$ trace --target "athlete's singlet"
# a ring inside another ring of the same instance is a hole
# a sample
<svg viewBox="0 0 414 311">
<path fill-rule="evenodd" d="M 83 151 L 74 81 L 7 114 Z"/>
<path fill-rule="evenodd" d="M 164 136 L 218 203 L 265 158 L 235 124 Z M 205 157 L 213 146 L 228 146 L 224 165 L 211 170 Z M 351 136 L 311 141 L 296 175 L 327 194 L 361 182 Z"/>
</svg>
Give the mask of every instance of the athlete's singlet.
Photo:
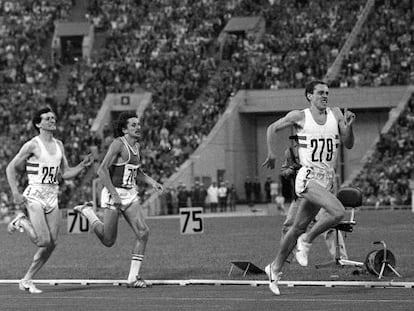
<svg viewBox="0 0 414 311">
<path fill-rule="evenodd" d="M 28 177 L 28 185 L 23 194 L 28 200 L 28 202 L 36 202 L 42 206 L 46 213 L 49 212 L 58 207 L 58 175 L 63 155 L 62 151 L 55 138 L 53 138 L 56 147 L 56 151 L 53 155 L 47 150 L 44 144 L 38 136 L 31 139 L 38 144 L 40 151 L 38 157 L 31 156 L 26 163 L 26 170 Z"/>
<path fill-rule="evenodd" d="M 128 160 L 117 159 L 110 167 L 109 170 L 111 180 L 117 191 L 122 201 L 122 206 L 121 210 L 125 210 L 127 208 L 134 202 L 138 200 L 137 183 L 137 173 L 140 166 L 140 157 L 138 149 L 135 151 L 129 144 L 124 137 L 119 137 L 128 152 Z M 112 208 L 113 207 L 111 196 L 107 188 L 102 189 L 101 199 L 102 207 Z"/>
<path fill-rule="evenodd" d="M 121 140 L 125 147 L 128 152 L 128 159 L 120 163 L 113 163 L 109 169 L 110 176 L 113 184 L 116 188 L 128 188 L 126 189 L 135 188 L 136 184 L 137 171 L 140 166 L 140 158 L 139 151 L 134 151 L 128 143 L 124 137 L 120 137 Z"/>
<path fill-rule="evenodd" d="M 299 160 L 302 167 L 299 171 L 296 179 L 295 188 L 298 195 L 305 190 L 309 180 L 313 179 L 328 189 L 332 188 L 334 176 L 334 172 L 340 140 L 339 137 L 338 122 L 330 108 L 326 109 L 327 116 L 325 124 L 321 125 L 314 120 L 309 108 L 304 110 L 305 116 L 305 121 L 303 127 L 297 130 L 298 142 L 299 142 L 298 149 Z"/>
</svg>

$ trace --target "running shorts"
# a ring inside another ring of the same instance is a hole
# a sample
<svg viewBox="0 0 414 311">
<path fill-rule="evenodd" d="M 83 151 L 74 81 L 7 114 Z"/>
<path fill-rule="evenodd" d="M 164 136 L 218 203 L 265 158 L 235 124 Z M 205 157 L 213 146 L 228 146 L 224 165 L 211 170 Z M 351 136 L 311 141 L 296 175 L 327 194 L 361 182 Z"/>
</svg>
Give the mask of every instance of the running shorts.
<svg viewBox="0 0 414 311">
<path fill-rule="evenodd" d="M 121 209 L 119 210 L 124 211 L 135 202 L 139 201 L 138 191 L 134 188 L 115 188 L 118 193 L 121 199 L 122 203 Z M 106 187 L 102 189 L 101 196 L 101 205 L 103 208 L 107 208 L 112 209 L 113 207 L 113 202 L 112 197 L 110 193 L 107 189 Z"/>
<path fill-rule="evenodd" d="M 333 170 L 326 170 L 313 167 L 308 167 L 304 166 L 299 169 L 296 177 L 295 184 L 295 191 L 298 197 L 302 197 L 302 194 L 306 189 L 310 181 L 313 180 L 319 184 L 326 189 L 330 191 L 333 189 L 333 185 L 334 179 L 335 174 Z"/>
<path fill-rule="evenodd" d="M 24 191 L 23 195 L 27 200 L 28 204 L 35 203 L 40 204 L 46 214 L 51 212 L 56 208 L 58 208 L 58 197 L 59 185 L 28 185 Z"/>
</svg>

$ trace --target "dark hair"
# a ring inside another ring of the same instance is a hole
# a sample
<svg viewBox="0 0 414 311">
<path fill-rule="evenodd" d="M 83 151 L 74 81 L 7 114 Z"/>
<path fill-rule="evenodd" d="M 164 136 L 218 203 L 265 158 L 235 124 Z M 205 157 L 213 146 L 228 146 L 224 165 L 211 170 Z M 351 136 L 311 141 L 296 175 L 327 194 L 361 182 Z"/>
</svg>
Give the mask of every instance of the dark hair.
<svg viewBox="0 0 414 311">
<path fill-rule="evenodd" d="M 38 132 L 40 132 L 40 130 L 37 126 L 41 121 L 41 115 L 49 112 L 53 112 L 54 113 L 52 109 L 49 107 L 44 107 L 37 111 L 33 117 L 32 122 L 32 124 L 37 131 Z"/>
<path fill-rule="evenodd" d="M 319 84 L 328 85 L 327 83 L 321 80 L 315 80 L 308 83 L 305 88 L 305 97 L 307 101 L 310 101 L 307 96 L 309 94 L 313 94 L 315 87 L 315 86 Z"/>
<path fill-rule="evenodd" d="M 137 116 L 135 112 L 131 111 L 126 111 L 121 113 L 120 113 L 116 122 L 114 129 L 114 137 L 119 137 L 124 135 L 123 130 L 124 129 L 126 129 L 128 124 L 128 119 L 133 118 L 137 118 Z"/>
</svg>

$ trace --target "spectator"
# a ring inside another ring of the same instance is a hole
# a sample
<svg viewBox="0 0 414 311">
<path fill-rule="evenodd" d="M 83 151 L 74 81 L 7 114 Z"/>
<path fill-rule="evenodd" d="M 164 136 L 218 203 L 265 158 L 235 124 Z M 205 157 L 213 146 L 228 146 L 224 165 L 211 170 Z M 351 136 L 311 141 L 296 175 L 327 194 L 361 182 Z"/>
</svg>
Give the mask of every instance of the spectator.
<svg viewBox="0 0 414 311">
<path fill-rule="evenodd" d="M 237 211 L 236 210 L 236 203 L 238 199 L 237 197 L 237 193 L 234 184 L 232 184 L 228 189 L 228 205 L 231 212 Z"/>
<path fill-rule="evenodd" d="M 205 192 L 203 188 L 201 186 L 199 181 L 196 181 L 194 187 L 194 188 L 191 193 L 191 198 L 192 206 L 195 207 L 205 207 Z"/>
<path fill-rule="evenodd" d="M 258 177 L 255 177 L 255 179 L 253 183 L 253 189 L 255 201 L 257 203 L 261 203 L 261 184 Z"/>
<path fill-rule="evenodd" d="M 246 203 L 250 206 L 254 205 L 253 204 L 252 196 L 253 188 L 253 183 L 248 175 L 245 180 L 244 186 L 246 199 Z"/>
<path fill-rule="evenodd" d="M 271 183 L 273 182 L 270 176 L 269 175 L 266 179 L 264 186 L 265 195 L 266 199 L 266 203 L 268 203 L 272 202 L 271 189 Z"/>
<path fill-rule="evenodd" d="M 213 181 L 211 185 L 208 187 L 207 192 L 207 200 L 209 204 L 211 212 L 216 212 L 219 200 L 218 195 L 218 190 L 217 183 Z"/>
<path fill-rule="evenodd" d="M 181 183 L 178 187 L 178 191 L 177 195 L 178 201 L 178 207 L 181 208 L 188 207 L 188 202 L 189 196 L 188 191 L 185 184 L 183 183 Z"/>
<path fill-rule="evenodd" d="M 225 212 L 227 209 L 227 187 L 226 187 L 224 182 L 220 182 L 220 186 L 218 189 L 218 198 L 219 202 L 220 212 Z"/>
</svg>

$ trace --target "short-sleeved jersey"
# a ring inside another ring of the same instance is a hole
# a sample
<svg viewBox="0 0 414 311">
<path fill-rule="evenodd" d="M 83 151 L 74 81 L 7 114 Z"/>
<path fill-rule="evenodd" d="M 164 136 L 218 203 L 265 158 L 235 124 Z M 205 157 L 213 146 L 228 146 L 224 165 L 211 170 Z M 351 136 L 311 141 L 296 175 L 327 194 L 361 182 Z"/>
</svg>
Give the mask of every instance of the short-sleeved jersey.
<svg viewBox="0 0 414 311">
<path fill-rule="evenodd" d="M 125 137 L 120 137 L 121 142 L 123 143 L 125 147 L 128 152 L 128 160 L 119 163 L 116 161 L 110 166 L 109 171 L 111 180 L 113 184 L 116 188 L 123 188 L 130 189 L 135 187 L 137 183 L 137 172 L 140 166 L 140 159 L 139 150 L 133 150 L 133 149 L 126 140 Z"/>
<path fill-rule="evenodd" d="M 305 114 L 305 121 L 303 127 L 297 129 L 297 133 L 299 145 L 298 152 L 300 163 L 303 166 L 317 168 L 324 170 L 331 170 L 335 168 L 338 150 L 340 141 L 339 136 L 338 122 L 330 108 L 326 108 L 327 116 L 325 124 L 321 125 L 316 122 L 313 117 L 309 108 L 303 110 Z"/>
<path fill-rule="evenodd" d="M 62 151 L 56 140 L 57 139 L 52 138 L 56 146 L 56 152 L 53 154 L 49 153 L 39 136 L 35 136 L 32 140 L 34 140 L 39 145 L 40 151 L 39 157 L 37 158 L 33 156 L 29 157 L 26 162 L 26 170 L 28 177 L 28 185 L 56 185 L 59 183 L 58 176 L 63 155 Z"/>
</svg>

